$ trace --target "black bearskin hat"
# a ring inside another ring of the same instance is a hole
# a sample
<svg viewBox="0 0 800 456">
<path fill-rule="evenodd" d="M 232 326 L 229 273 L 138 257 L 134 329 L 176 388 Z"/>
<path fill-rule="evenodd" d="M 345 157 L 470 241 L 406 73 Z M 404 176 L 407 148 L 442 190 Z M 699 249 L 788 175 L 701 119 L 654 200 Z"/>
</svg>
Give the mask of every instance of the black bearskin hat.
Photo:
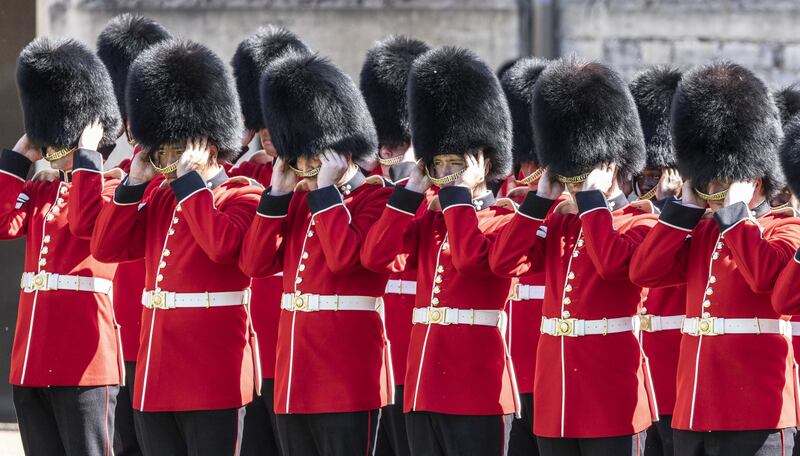
<svg viewBox="0 0 800 456">
<path fill-rule="evenodd" d="M 155 44 L 172 38 L 170 32 L 157 22 L 147 17 L 127 13 L 112 18 L 97 38 L 97 54 L 106 67 L 111 77 L 118 106 L 123 118 L 127 118 L 127 110 L 125 106 L 125 88 L 129 69 L 134 60 L 145 50 Z"/>
<path fill-rule="evenodd" d="M 525 58 L 519 60 L 504 72 L 500 81 L 508 102 L 511 115 L 513 130 L 513 144 L 512 151 L 514 159 L 514 163 L 518 165 L 525 162 L 538 162 L 538 158 L 535 152 L 531 118 L 533 88 L 542 72 L 548 65 L 550 61 L 534 58 Z"/>
<path fill-rule="evenodd" d="M 376 43 L 368 52 L 360 74 L 360 87 L 375 124 L 380 145 L 391 147 L 410 142 L 411 137 L 406 96 L 406 87 L 411 66 L 416 58 L 429 50 L 429 46 L 421 41 L 404 36 L 392 36 Z"/>
<path fill-rule="evenodd" d="M 511 120 L 508 105 L 497 78 L 489 67 L 470 50 L 453 47 L 443 47 L 426 52 L 416 60 L 409 75 L 408 98 L 413 143 L 416 155 L 427 165 L 431 164 L 434 156 L 442 154 L 462 154 L 483 149 L 486 157 L 491 159 L 492 167 L 486 180 L 500 179 L 510 174 L 512 166 L 511 146 L 512 142 Z"/>
<path fill-rule="evenodd" d="M 589 172 L 601 163 L 616 163 L 621 176 L 629 177 L 638 174 L 645 165 L 646 156 L 643 136 L 635 103 L 627 85 L 619 74 L 604 64 L 574 59 L 567 59 L 551 63 L 544 71 L 534 87 L 532 114 L 535 148 L 541 164 L 555 174 L 568 177 L 581 175 Z"/>
<path fill-rule="evenodd" d="M 99 58 L 85 45 L 75 40 L 69 39 L 56 40 L 48 38 L 37 38 L 24 48 L 17 61 L 17 81 L 26 132 L 31 141 L 39 146 L 59 148 L 76 146 L 85 127 L 95 119 L 99 119 L 105 129 L 99 148 L 110 152 L 118 134 L 121 130 L 121 120 L 109 74 Z"/>
<path fill-rule="evenodd" d="M 169 40 L 153 46 L 142 53 L 131 66 L 126 95 L 131 133 L 146 150 L 155 150 L 162 145 L 185 141 L 191 138 L 207 137 L 211 143 L 219 147 L 219 159 L 234 162 L 241 150 L 241 139 L 243 127 L 239 105 L 232 78 L 220 58 L 203 45 L 188 41 Z"/>
<path fill-rule="evenodd" d="M 778 109 L 782 126 L 786 126 L 789 122 L 800 110 L 800 86 L 797 84 L 792 84 L 773 93 L 773 98 Z"/>
<path fill-rule="evenodd" d="M 245 127 L 254 130 L 264 129 L 264 119 L 261 107 L 261 101 L 259 89 L 261 77 L 270 63 L 289 51 L 300 54 L 310 53 L 308 46 L 295 34 L 281 27 L 271 26 L 257 30 L 257 33 L 247 38 L 240 43 L 234 55 L 231 63 L 244 118 Z"/>
<path fill-rule="evenodd" d="M 761 80 L 749 70 L 739 65 L 727 62 L 716 62 L 693 69 L 685 74 L 678 86 L 672 109 L 672 135 L 680 171 L 684 178 L 691 179 L 694 186 L 703 189 L 712 179 L 727 178 L 736 180 L 763 179 L 765 193 L 769 195 L 782 187 L 782 177 L 778 164 L 778 149 L 782 135 L 778 111 L 767 88 Z"/>
<path fill-rule="evenodd" d="M 677 166 L 677 160 L 671 138 L 670 117 L 673 99 L 682 75 L 679 70 L 668 66 L 656 66 L 648 69 L 638 74 L 630 85 L 630 89 L 637 106 L 643 132 L 647 156 L 646 163 L 646 168 L 673 168 Z"/>
<path fill-rule="evenodd" d="M 362 96 L 352 79 L 329 60 L 316 55 L 290 53 L 269 65 L 261 81 L 261 96 L 265 126 L 269 129 L 272 141 L 279 156 L 287 160 L 294 160 L 300 157 L 313 157 L 330 148 L 340 154 L 351 154 L 354 162 L 377 158 L 378 143 L 374 125 Z"/>
</svg>

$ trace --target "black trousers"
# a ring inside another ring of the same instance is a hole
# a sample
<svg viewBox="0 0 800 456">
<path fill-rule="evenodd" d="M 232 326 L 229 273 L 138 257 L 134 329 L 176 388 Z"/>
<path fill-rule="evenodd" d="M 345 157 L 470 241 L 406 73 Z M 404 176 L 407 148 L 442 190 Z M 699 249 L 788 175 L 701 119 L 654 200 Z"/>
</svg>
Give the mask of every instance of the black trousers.
<svg viewBox="0 0 800 456">
<path fill-rule="evenodd" d="M 513 420 L 509 442 L 509 456 L 537 456 L 539 455 L 536 437 L 533 433 L 533 393 L 527 393 L 525 394 L 520 394 L 521 417 Z"/>
<path fill-rule="evenodd" d="M 228 409 L 173 412 L 146 412 L 134 411 L 134 418 L 137 423 L 137 428 L 140 432 L 140 440 L 143 453 L 148 456 L 237 456 L 240 450 L 245 412 L 245 407 Z"/>
<path fill-rule="evenodd" d="M 465 456 L 506 455 L 508 451 L 508 441 L 513 415 L 454 415 L 417 411 L 406 414 L 406 423 L 411 451 L 414 456 Z"/>
<path fill-rule="evenodd" d="M 242 441 L 241 452 L 242 456 L 281 456 L 278 444 L 274 410 L 274 379 L 262 379 L 261 397 L 254 397 L 254 401 L 247 405 Z"/>
<path fill-rule="evenodd" d="M 594 438 L 551 438 L 536 436 L 541 456 L 606 456 L 612 455 L 626 456 L 624 455 L 642 456 L 644 451 L 646 436 L 646 431 L 636 434 L 616 437 Z M 683 456 L 682 452 L 675 455 Z"/>
<path fill-rule="evenodd" d="M 13 386 L 13 397 L 24 451 L 27 456 L 53 456 L 57 455 L 78 456 L 111 456 L 113 449 L 114 415 L 119 386 L 68 387 L 60 386 L 37 388 Z"/>
<path fill-rule="evenodd" d="M 133 398 L 133 386 L 135 383 L 135 362 L 125 362 L 126 385 L 120 387 L 115 410 L 114 445 L 114 456 L 141 456 L 142 454 L 138 440 L 133 417 L 133 410 L 132 406 Z"/>
<path fill-rule="evenodd" d="M 648 429 L 645 444 L 644 456 L 670 456 L 674 455 L 673 432 L 671 425 L 672 415 L 659 415 L 659 421 L 654 422 L 652 426 Z"/>
<path fill-rule="evenodd" d="M 367 411 L 340 413 L 298 414 L 276 414 L 276 424 L 280 446 L 284 456 L 340 456 L 371 455 L 374 451 L 377 427 L 380 420 L 380 409 Z"/>
<path fill-rule="evenodd" d="M 405 417 L 403 413 L 403 407 L 404 387 L 401 385 L 395 387 L 395 404 L 387 406 L 382 409 L 380 422 L 378 431 L 375 456 L 410 456 L 410 450 L 406 430 Z"/>
<path fill-rule="evenodd" d="M 674 429 L 674 443 L 675 455 L 690 456 L 773 456 L 791 455 L 794 450 L 794 445 L 797 429 L 793 427 L 779 430 L 727 431 L 697 432 Z"/>
</svg>

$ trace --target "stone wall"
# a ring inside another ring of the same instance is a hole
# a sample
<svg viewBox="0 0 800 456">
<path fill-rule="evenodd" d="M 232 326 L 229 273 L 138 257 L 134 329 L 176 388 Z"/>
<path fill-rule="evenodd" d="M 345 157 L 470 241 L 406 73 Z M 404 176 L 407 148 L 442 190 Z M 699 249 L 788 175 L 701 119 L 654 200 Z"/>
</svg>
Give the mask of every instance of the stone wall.
<svg viewBox="0 0 800 456">
<path fill-rule="evenodd" d="M 729 59 L 755 69 L 770 85 L 778 87 L 800 80 L 800 36 L 797 25 L 800 21 L 800 1 L 793 0 L 559 0 L 559 41 L 562 55 L 575 54 L 607 61 L 630 76 L 643 66 L 664 63 L 672 63 L 686 67 L 716 59 Z"/>
</svg>

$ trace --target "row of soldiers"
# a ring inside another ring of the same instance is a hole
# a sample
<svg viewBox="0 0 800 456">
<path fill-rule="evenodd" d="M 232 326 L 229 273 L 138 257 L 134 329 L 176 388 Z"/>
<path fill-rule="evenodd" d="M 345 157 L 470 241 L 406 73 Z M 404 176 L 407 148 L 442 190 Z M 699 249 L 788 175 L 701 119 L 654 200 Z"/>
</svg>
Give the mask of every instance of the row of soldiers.
<svg viewBox="0 0 800 456">
<path fill-rule="evenodd" d="M 263 28 L 240 44 L 232 60 L 233 78 L 220 58 L 201 44 L 175 38 L 160 24 L 139 15 L 113 18 L 98 38 L 96 54 L 77 41 L 39 38 L 21 52 L 16 73 L 26 134 L 0 157 L 0 237 L 28 239 L 10 376 L 23 444 L 28 455 L 443 455 L 792 454 L 800 412 L 790 316 L 800 312 L 800 225 L 789 200 L 800 191 L 800 120 L 793 119 L 800 97 L 795 89 L 774 96 L 750 69 L 719 61 L 691 69 L 651 68 L 629 85 L 611 67 L 592 61 L 520 59 L 498 76 L 471 51 L 455 47 L 432 48 L 417 39 L 395 35 L 370 48 L 357 84 L 293 33 L 278 27 Z M 134 155 L 110 170 L 103 163 L 123 134 L 134 148 Z M 44 157 L 54 170 L 28 177 L 32 164 Z M 263 149 L 239 158 L 256 136 Z"/>
</svg>

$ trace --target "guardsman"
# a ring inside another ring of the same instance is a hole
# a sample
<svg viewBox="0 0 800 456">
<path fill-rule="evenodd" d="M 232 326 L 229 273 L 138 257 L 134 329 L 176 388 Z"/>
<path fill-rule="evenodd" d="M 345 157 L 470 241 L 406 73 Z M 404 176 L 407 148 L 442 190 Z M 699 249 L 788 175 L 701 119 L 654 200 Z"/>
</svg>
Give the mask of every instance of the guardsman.
<svg viewBox="0 0 800 456">
<path fill-rule="evenodd" d="M 249 279 L 236 266 L 244 235 L 253 218 L 261 187 L 243 178 L 229 179 L 219 162 L 234 160 L 241 149 L 241 114 L 233 84 L 223 62 L 204 46 L 188 41 L 169 40 L 153 46 L 142 53 L 131 65 L 126 94 L 130 131 L 144 150 L 134 157 L 128 176 L 115 191 L 113 202 L 103 206 L 92 239 L 92 252 L 102 261 L 128 261 L 144 258 L 146 269 L 141 339 L 134 390 L 134 416 L 143 452 L 147 455 L 176 454 L 219 455 L 238 453 L 241 440 L 245 404 L 250 402 L 261 378 L 255 353 L 257 345 L 249 313 Z M 163 174 L 166 180 L 143 201 L 143 196 L 157 172 Z"/>
<path fill-rule="evenodd" d="M 372 454 L 381 408 L 391 402 L 392 382 L 391 364 L 384 332 L 381 300 L 388 276 L 367 271 L 361 264 L 359 253 L 368 229 L 373 225 L 390 194 L 381 177 L 365 178 L 354 162 L 376 156 L 378 148 L 375 129 L 362 96 L 353 81 L 331 62 L 316 55 L 292 53 L 271 63 L 261 79 L 262 111 L 278 156 L 273 168 L 271 185 L 262 196 L 256 218 L 245 239 L 239 265 L 251 277 L 265 277 L 283 271 L 283 290 L 276 351 L 274 407 L 279 441 L 283 455 L 322 456 Z"/>
<path fill-rule="evenodd" d="M 115 413 L 114 455 L 119 456 L 136 455 L 141 454 L 134 427 L 132 405 L 135 376 L 135 363 L 139 347 L 140 321 L 142 312 L 141 305 L 141 293 L 144 287 L 145 273 L 145 265 L 143 260 L 119 263 L 113 281 L 113 302 L 116 318 L 122 337 L 122 349 L 124 357 L 126 385 L 120 387 Z M 131 146 L 135 147 L 134 154 L 139 151 L 127 125 L 127 111 L 125 103 L 125 87 L 130 66 L 139 54 L 154 44 L 171 38 L 171 34 L 162 26 L 152 19 L 132 14 L 123 14 L 112 19 L 97 37 L 97 54 L 109 72 L 128 141 Z M 130 171 L 131 158 L 125 158 L 118 166 L 125 174 Z M 150 192 L 158 186 L 159 180 L 151 186 Z"/>
<path fill-rule="evenodd" d="M 780 116 L 782 128 L 786 129 L 791 121 L 797 117 L 797 113 L 800 112 L 800 84 L 793 84 L 773 92 L 773 97 Z M 789 185 L 785 185 L 780 191 L 775 193 L 770 199 L 770 204 L 772 207 L 773 211 L 785 211 L 796 215 L 796 211 L 800 206 L 800 202 L 793 192 Z M 796 356 L 800 343 L 800 337 L 793 340 Z M 800 334 L 800 327 L 793 334 Z"/>
<path fill-rule="evenodd" d="M 540 333 L 537 328 L 541 319 L 545 277 L 542 270 L 519 278 L 512 291 L 506 310 L 508 317 L 507 341 L 513 362 L 520 398 L 520 418 L 514 420 L 509 440 L 509 455 L 538 455 L 538 447 L 533 431 L 533 391 L 536 354 Z M 529 191 L 535 192 L 544 170 L 539 164 L 534 145 L 531 121 L 531 105 L 534 85 L 549 61 L 533 58 L 525 58 L 518 60 L 501 75 L 500 82 L 508 101 L 513 127 L 512 153 L 516 175 L 508 178 L 503 188 L 503 196 L 512 200 L 517 208 Z"/>
<path fill-rule="evenodd" d="M 84 214 L 70 210 L 77 203 L 100 206 L 102 199 L 111 196 L 102 186 L 115 184 L 116 180 L 103 175 L 101 150 L 110 153 L 121 124 L 110 78 L 101 61 L 84 45 L 76 41 L 39 38 L 30 43 L 18 57 L 17 80 L 26 131 L 13 150 L 4 150 L 0 156 L 0 202 L 1 238 L 6 239 L 27 236 L 26 255 L 11 362 L 10 379 L 25 454 L 56 454 L 111 455 L 116 397 L 124 377 L 122 354 L 111 300 L 112 282 L 115 266 L 103 264 L 90 254 L 89 241 L 96 214 Z M 44 157 L 59 172 L 55 180 L 25 181 L 32 163 Z M 97 184 L 90 193 L 73 191 L 73 178 L 79 176 Z"/>
<path fill-rule="evenodd" d="M 415 59 L 430 49 L 424 42 L 405 36 L 392 36 L 376 43 L 369 49 L 360 74 L 360 88 L 375 125 L 378 137 L 380 169 L 384 178 L 394 184 L 405 184 L 416 165 L 408 115 L 406 89 L 409 71 Z M 404 384 L 408 346 L 412 325 L 412 315 L 416 293 L 416 270 L 408 267 L 405 271 L 391 274 L 384 295 L 386 329 L 391 348 L 395 390 L 395 403 L 385 407 L 382 411 L 376 454 L 385 455 L 406 456 L 410 454 L 403 412 Z M 428 195 L 431 199 L 434 194 L 432 190 Z"/>
<path fill-rule="evenodd" d="M 257 133 L 263 149 L 257 152 L 246 161 L 241 161 L 229 170 L 230 175 L 245 176 L 255 180 L 265 187 L 269 186 L 271 180 L 275 150 L 271 143 L 269 132 L 265 126 L 260 97 L 260 79 L 269 64 L 287 52 L 311 53 L 306 44 L 295 34 L 281 27 L 271 26 L 261 29 L 240 43 L 231 62 L 241 105 L 246 132 L 243 144 L 248 143 Z M 247 406 L 241 455 L 280 455 L 275 425 L 273 393 L 274 389 L 275 355 L 282 290 L 282 271 L 271 276 L 252 280 L 252 319 L 258 338 L 263 381 L 260 397 Z"/>
<path fill-rule="evenodd" d="M 686 290 L 685 286 L 649 289 L 640 310 L 641 328 L 640 338 L 645 354 L 648 358 L 660 417 L 647 432 L 645 447 L 645 456 L 673 455 L 671 417 L 675 402 L 676 377 L 682 324 L 684 317 Z M 682 184 L 677 168 L 677 160 L 672 143 L 670 123 L 672 100 L 682 75 L 679 70 L 665 66 L 648 68 L 636 76 L 630 86 L 639 114 L 644 137 L 647 156 L 644 170 L 633 178 L 633 187 L 639 201 L 650 201 L 658 212 L 679 194 Z"/>
<path fill-rule="evenodd" d="M 491 250 L 490 263 L 496 274 L 511 275 L 544 270 L 545 289 L 534 383 L 534 431 L 542 455 L 578 455 L 641 454 L 644 446 L 643 432 L 656 416 L 646 364 L 637 336 L 642 289 L 627 280 L 631 255 L 655 221 L 642 207 L 628 204 L 619 182 L 639 172 L 645 162 L 645 149 L 637 111 L 629 89 L 618 74 L 603 64 L 570 59 L 551 63 L 542 73 L 533 89 L 532 116 L 535 147 L 541 165 L 547 168 L 535 192 L 530 192 Z M 566 188 L 575 200 L 547 214 Z"/>
<path fill-rule="evenodd" d="M 513 370 L 504 339 L 504 308 L 512 281 L 492 275 L 488 267 L 488 249 L 500 228 L 509 220 L 514 211 L 497 206 L 486 182 L 505 178 L 511 171 L 511 123 L 507 103 L 495 75 L 473 52 L 460 48 L 446 47 L 428 51 L 414 61 L 408 80 L 408 100 L 413 148 L 421 163 L 405 186 L 396 187 L 378 222 L 372 227 L 362 250 L 362 261 L 374 271 L 400 272 L 408 267 L 416 270 L 416 298 L 406 372 L 404 406 L 411 455 L 506 454 L 512 415 L 518 410 Z M 423 216 L 415 215 L 432 183 L 440 187 L 440 192 Z"/>
<path fill-rule="evenodd" d="M 719 62 L 698 67 L 684 75 L 675 94 L 671 117 L 673 142 L 684 184 L 680 202 L 669 201 L 662 211 L 658 223 L 634 255 L 629 274 L 634 282 L 651 288 L 686 284 L 687 294 L 678 367 L 676 400 L 672 422 L 675 454 L 738 454 L 742 455 L 791 454 L 797 420 L 796 396 L 790 321 L 773 310 L 769 299 L 777 277 L 800 244 L 800 227 L 794 218 L 771 213 L 767 198 L 782 187 L 777 152 L 782 132 L 776 108 L 765 85 L 750 71 L 733 63 Z"/>
</svg>

